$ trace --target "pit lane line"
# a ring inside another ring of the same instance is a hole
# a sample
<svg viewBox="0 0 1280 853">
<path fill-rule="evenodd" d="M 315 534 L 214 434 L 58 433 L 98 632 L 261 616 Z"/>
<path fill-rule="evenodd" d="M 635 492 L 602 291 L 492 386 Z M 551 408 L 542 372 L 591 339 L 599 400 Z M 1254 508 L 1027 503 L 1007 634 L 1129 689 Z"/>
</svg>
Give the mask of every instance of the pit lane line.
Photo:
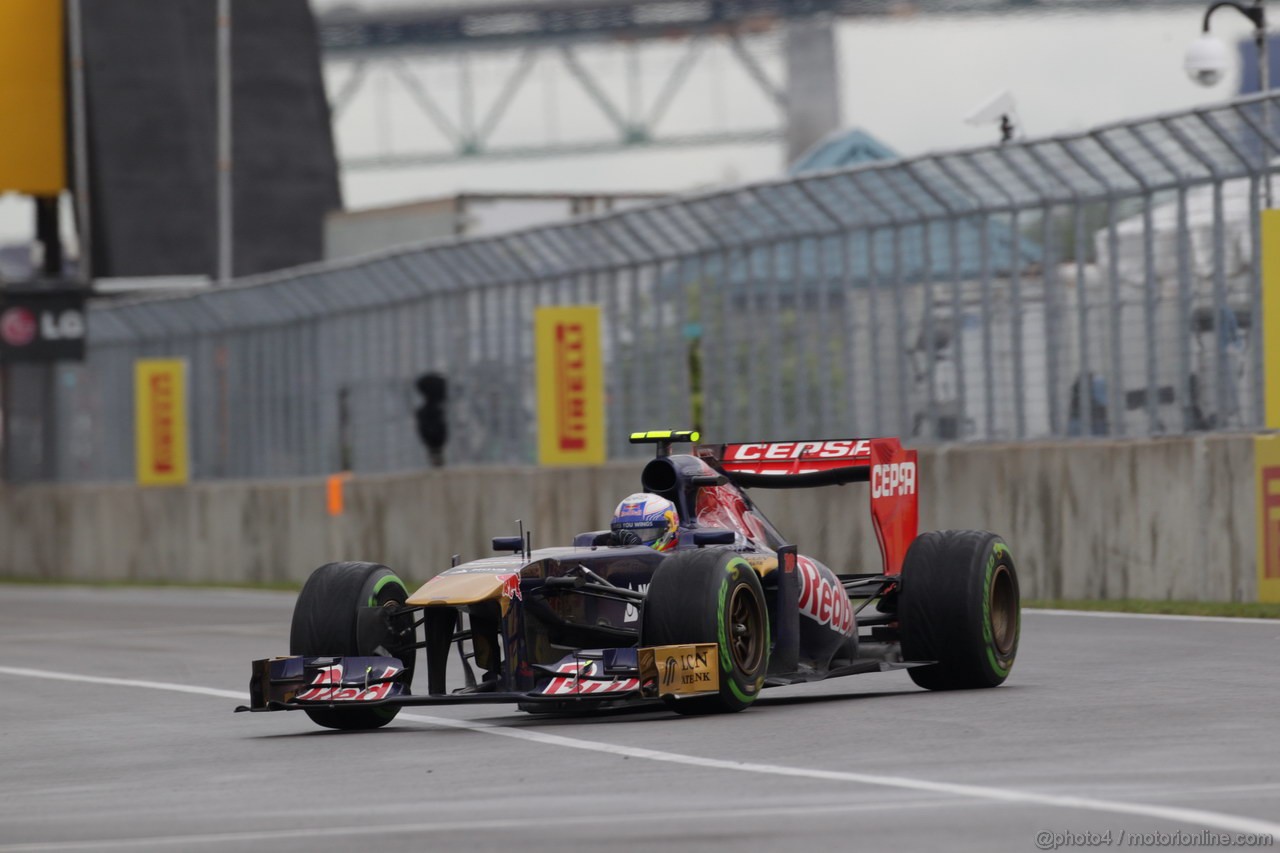
<svg viewBox="0 0 1280 853">
<path fill-rule="evenodd" d="M 1280 824 L 1248 817 L 1197 809 L 1105 800 L 1067 795 L 1046 794 L 976 785 L 939 782 L 884 775 L 790 767 L 782 765 L 724 760 L 586 740 L 524 729 L 516 729 L 488 723 L 402 712 L 397 719 L 500 736 L 528 742 L 685 766 L 795 778 L 800 778 L 894 788 L 989 801 L 1147 817 L 1241 833 L 1280 835 Z M 168 691 L 244 701 L 246 697 L 243 692 L 174 683 L 115 678 L 0 666 L 0 674 L 72 682 Z"/>
</svg>

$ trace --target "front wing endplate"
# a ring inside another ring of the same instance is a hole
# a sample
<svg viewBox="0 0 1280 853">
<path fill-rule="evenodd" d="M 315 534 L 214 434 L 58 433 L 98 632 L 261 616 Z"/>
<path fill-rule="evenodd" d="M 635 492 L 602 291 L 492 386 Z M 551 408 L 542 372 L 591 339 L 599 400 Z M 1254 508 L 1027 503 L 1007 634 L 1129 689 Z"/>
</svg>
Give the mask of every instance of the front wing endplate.
<svg viewBox="0 0 1280 853">
<path fill-rule="evenodd" d="M 720 675 L 718 663 L 719 646 L 715 643 L 642 647 L 638 649 L 638 665 L 641 683 L 656 683 L 658 695 L 684 696 L 719 692 L 720 686 Z"/>
</svg>

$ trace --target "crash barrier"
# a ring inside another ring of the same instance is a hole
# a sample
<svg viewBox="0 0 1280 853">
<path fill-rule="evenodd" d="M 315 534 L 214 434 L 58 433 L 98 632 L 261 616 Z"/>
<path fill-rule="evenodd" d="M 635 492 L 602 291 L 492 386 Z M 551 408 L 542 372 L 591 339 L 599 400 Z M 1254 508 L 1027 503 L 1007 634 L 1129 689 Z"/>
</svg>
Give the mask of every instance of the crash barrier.
<svg viewBox="0 0 1280 853">
<path fill-rule="evenodd" d="M 301 582 L 313 567 L 330 560 L 359 559 L 385 562 L 416 583 L 448 567 L 455 552 L 465 560 L 487 555 L 492 536 L 515 534 L 520 518 L 538 546 L 565 544 L 578 532 L 606 527 L 615 503 L 638 487 L 640 463 L 614 463 L 599 468 L 557 469 L 477 467 L 398 474 L 270 482 L 231 481 L 148 489 L 126 485 L 22 486 L 0 491 L 0 575 L 52 579 L 244 583 Z M 981 528 L 999 532 L 1012 544 L 1025 597 L 1184 599 L 1210 601 L 1253 601 L 1257 593 L 1255 438 L 1248 435 L 1209 435 L 1161 440 L 924 447 L 919 457 L 921 528 Z M 787 537 L 840 572 L 878 566 L 879 556 L 870 527 L 867 485 L 851 485 L 792 491 L 752 490 L 753 498 Z"/>
<path fill-rule="evenodd" d="M 532 464 L 536 459 L 533 315 L 536 305 L 600 305 L 610 459 L 634 458 L 625 433 L 647 427 L 697 425 L 708 435 L 762 439 L 848 435 L 895 435 L 923 440 L 1023 441 L 1048 437 L 1165 435 L 1263 426 L 1259 220 L 1272 202 L 1280 92 L 1194 110 L 1000 146 L 894 160 L 673 199 L 589 219 L 478 239 L 419 246 L 247 279 L 197 295 L 99 306 L 91 311 L 88 359 L 81 365 L 13 366 L 7 381 L 9 480 L 126 480 L 134 478 L 133 368 L 138 358 L 181 358 L 189 362 L 192 475 L 199 479 L 311 476 L 346 467 L 363 474 L 423 465 L 431 435 L 448 442 L 440 453 L 449 464 Z M 423 400 L 414 383 L 432 377 L 448 384 Z"/>
</svg>

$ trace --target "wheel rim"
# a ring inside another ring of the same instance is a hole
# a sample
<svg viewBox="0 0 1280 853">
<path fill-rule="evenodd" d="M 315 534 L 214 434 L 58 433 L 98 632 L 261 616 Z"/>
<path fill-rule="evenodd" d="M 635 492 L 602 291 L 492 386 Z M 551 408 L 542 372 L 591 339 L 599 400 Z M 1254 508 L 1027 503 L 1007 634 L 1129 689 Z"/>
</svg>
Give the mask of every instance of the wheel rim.
<svg viewBox="0 0 1280 853">
<path fill-rule="evenodd" d="M 730 632 L 730 653 L 736 668 L 742 672 L 751 674 L 756 672 L 760 666 L 764 655 L 763 618 L 759 601 L 749 586 L 743 585 L 737 587 L 732 593 L 729 610 Z"/>
<path fill-rule="evenodd" d="M 1017 634 L 1017 598 L 1012 575 L 1007 566 L 1002 564 L 997 567 L 991 583 L 989 602 L 989 610 L 993 643 L 1000 654 L 1005 656 L 1012 650 Z"/>
</svg>

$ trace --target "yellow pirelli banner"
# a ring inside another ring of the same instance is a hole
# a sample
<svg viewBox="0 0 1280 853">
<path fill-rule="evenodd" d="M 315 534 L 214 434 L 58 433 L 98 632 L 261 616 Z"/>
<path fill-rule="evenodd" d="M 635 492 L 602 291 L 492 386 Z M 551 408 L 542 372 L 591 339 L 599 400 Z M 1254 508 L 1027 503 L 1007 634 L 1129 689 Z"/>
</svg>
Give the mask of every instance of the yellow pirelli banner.
<svg viewBox="0 0 1280 853">
<path fill-rule="evenodd" d="M 140 359 L 135 362 L 135 418 L 137 482 L 141 485 L 179 485 L 189 481 L 188 429 L 186 381 L 187 365 L 184 359 Z"/>
<path fill-rule="evenodd" d="M 538 410 L 538 444 L 540 464 L 554 466 L 602 464 L 606 459 L 604 390 L 600 307 L 593 306 L 540 307 L 535 310 L 535 327 Z"/>
<path fill-rule="evenodd" d="M 1257 501 L 1257 601 L 1267 603 L 1280 603 L 1280 435 L 1255 437 L 1255 454 Z"/>
<path fill-rule="evenodd" d="M 55 196 L 66 187 L 63 19 L 63 2 L 59 0 L 0 0 L 0 192 L 12 191 L 41 196 Z"/>
<path fill-rule="evenodd" d="M 1280 603 L 1280 435 L 1255 437 L 1255 476 L 1257 495 L 1257 596 L 1259 602 Z M 1263 369 L 1265 426 L 1271 430 L 1280 430 L 1280 210 L 1266 210 L 1261 212 Z"/>
<path fill-rule="evenodd" d="M 1262 286 L 1262 315 L 1264 360 L 1265 427 L 1269 429 L 1280 430 L 1280 210 L 1266 210 L 1261 212 Z"/>
</svg>

